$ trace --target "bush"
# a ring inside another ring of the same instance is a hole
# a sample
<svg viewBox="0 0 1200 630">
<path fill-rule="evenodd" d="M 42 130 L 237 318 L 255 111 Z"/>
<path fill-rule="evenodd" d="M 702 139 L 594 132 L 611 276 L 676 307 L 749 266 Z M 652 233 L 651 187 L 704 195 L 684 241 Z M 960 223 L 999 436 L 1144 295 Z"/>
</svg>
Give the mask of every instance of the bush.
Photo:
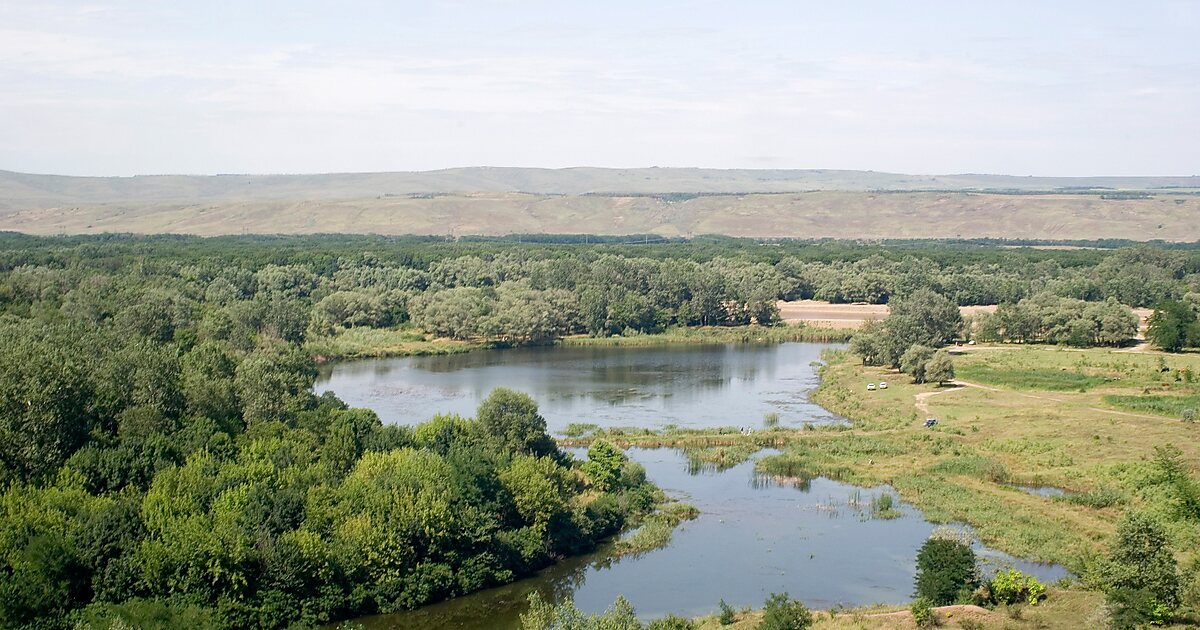
<svg viewBox="0 0 1200 630">
<path fill-rule="evenodd" d="M 694 621 L 671 614 L 666 617 L 651 622 L 646 626 L 646 630 L 696 630 L 697 626 Z"/>
<path fill-rule="evenodd" d="M 725 626 L 734 623 L 735 619 L 735 610 L 722 598 L 718 604 L 720 612 L 718 616 L 718 621 L 720 625 Z"/>
<path fill-rule="evenodd" d="M 923 597 L 915 600 L 912 604 L 910 609 L 916 624 L 919 628 L 929 628 L 937 625 L 937 619 L 932 606 L 929 600 Z"/>
<path fill-rule="evenodd" d="M 998 572 L 990 581 L 990 590 L 993 601 L 998 604 L 1007 605 L 1025 602 L 1031 605 L 1037 605 L 1045 596 L 1047 590 L 1045 585 L 1041 583 L 1034 577 L 1011 568 L 1005 571 Z"/>
<path fill-rule="evenodd" d="M 936 537 L 926 541 L 917 555 L 916 597 L 928 599 L 933 605 L 948 605 L 965 596 L 977 586 L 976 563 L 975 555 L 969 545 L 961 541 L 948 538 Z"/>
<path fill-rule="evenodd" d="M 763 619 L 758 626 L 758 630 L 805 630 L 812 625 L 813 619 L 809 610 L 801 602 L 791 599 L 787 593 L 772 593 L 766 600 Z"/>
</svg>

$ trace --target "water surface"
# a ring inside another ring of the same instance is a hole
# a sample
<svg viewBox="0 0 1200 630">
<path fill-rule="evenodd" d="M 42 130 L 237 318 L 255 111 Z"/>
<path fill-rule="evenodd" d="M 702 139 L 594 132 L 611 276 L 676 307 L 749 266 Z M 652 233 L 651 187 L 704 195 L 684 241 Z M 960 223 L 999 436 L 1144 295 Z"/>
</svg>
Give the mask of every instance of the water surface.
<svg viewBox="0 0 1200 630">
<path fill-rule="evenodd" d="M 813 479 L 804 489 L 773 483 L 755 474 L 750 461 L 721 472 L 689 473 L 686 456 L 673 449 L 630 449 L 627 455 L 646 466 L 648 477 L 669 494 L 697 506 L 702 514 L 695 520 L 681 524 L 668 548 L 613 560 L 606 551 L 562 562 L 529 579 L 436 604 L 412 612 L 359 619 L 371 630 L 411 630 L 434 628 L 458 630 L 517 629 L 528 595 L 535 591 L 552 602 L 571 600 L 584 612 L 601 612 L 622 594 L 645 620 L 671 613 L 692 616 L 714 613 L 721 598 L 735 607 L 760 606 L 770 592 L 787 592 L 814 608 L 908 602 L 912 596 L 915 554 L 936 526 L 925 521 L 914 507 L 897 501 L 900 518 L 881 520 L 871 518 L 870 499 L 891 489 L 865 489 L 822 478 Z M 1068 575 L 1061 567 L 1021 561 L 979 546 L 976 553 L 991 563 L 1010 564 L 1045 581 Z"/>
<path fill-rule="evenodd" d="M 761 427 L 766 413 L 777 413 L 782 427 L 845 421 L 809 400 L 809 393 L 819 382 L 813 363 L 830 344 L 787 343 L 772 345 L 748 344 L 627 348 L 621 347 L 548 347 L 475 352 L 444 356 L 361 360 L 336 364 L 324 371 L 314 388 L 317 392 L 331 390 L 352 406 L 374 409 L 385 423 L 415 425 L 441 412 L 472 416 L 481 400 L 495 387 L 507 387 L 530 394 L 538 403 L 551 431 L 560 431 L 571 423 L 657 428 L 672 424 L 684 427 L 746 426 Z"/>
</svg>

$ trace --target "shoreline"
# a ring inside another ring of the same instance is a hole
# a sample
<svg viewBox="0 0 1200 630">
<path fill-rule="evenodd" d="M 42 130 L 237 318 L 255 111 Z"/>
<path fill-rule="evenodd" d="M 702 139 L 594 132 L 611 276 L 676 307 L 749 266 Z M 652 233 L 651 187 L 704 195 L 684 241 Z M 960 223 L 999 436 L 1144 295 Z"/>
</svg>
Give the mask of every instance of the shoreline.
<svg viewBox="0 0 1200 630">
<path fill-rule="evenodd" d="M 311 339 L 305 343 L 305 349 L 319 365 L 362 359 L 449 355 L 484 350 L 499 350 L 522 347 L 645 347 L 654 346 L 755 343 L 769 344 L 795 342 L 806 343 L 846 343 L 854 330 L 795 324 L 764 326 L 752 324 L 743 326 L 675 327 L 659 333 L 604 337 L 577 335 L 560 338 L 550 343 L 509 345 L 493 341 L 477 340 L 470 341 L 431 337 L 411 328 L 377 329 L 364 328 L 347 330 L 336 335 Z"/>
</svg>

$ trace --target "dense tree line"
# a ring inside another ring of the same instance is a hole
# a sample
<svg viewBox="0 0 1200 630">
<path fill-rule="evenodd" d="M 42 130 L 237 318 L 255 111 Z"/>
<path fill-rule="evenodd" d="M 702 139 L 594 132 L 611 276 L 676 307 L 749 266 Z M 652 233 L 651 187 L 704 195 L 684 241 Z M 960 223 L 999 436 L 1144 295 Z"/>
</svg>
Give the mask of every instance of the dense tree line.
<svg viewBox="0 0 1200 630">
<path fill-rule="evenodd" d="M 267 331 L 288 342 L 356 327 L 390 327 L 408 322 L 425 331 L 450 337 L 508 343 L 538 343 L 575 333 L 603 335 L 658 331 L 670 326 L 764 324 L 777 321 L 776 300 L 819 299 L 840 302 L 892 303 L 923 289 L 933 291 L 957 305 L 1008 304 L 1009 322 L 995 321 L 989 331 L 1009 337 L 1069 344 L 1090 336 L 1093 343 L 1108 343 L 1123 330 L 1123 319 L 1094 304 L 1111 300 L 1130 306 L 1156 305 L 1167 300 L 1200 300 L 1200 256 L 1191 250 L 1141 247 L 1112 250 L 1040 250 L 959 244 L 871 246 L 842 243 L 766 242 L 720 239 L 640 245 L 576 243 L 444 242 L 432 238 L 330 237 L 264 237 L 197 239 L 182 237 L 74 237 L 58 239 L 0 235 L 0 311 L 27 317 L 45 316 L 114 327 L 159 341 L 173 337 L 176 329 L 219 340 L 243 351 L 256 333 Z M 1055 321 L 1029 324 L 1031 314 L 1044 321 L 1077 306 L 1083 300 L 1095 314 L 1090 332 L 1079 317 L 1062 326 Z"/>
<path fill-rule="evenodd" d="M 644 472 L 615 449 L 599 446 L 597 461 L 583 467 L 556 448 L 533 401 L 523 394 L 497 389 L 472 418 L 438 417 L 413 428 L 383 426 L 372 411 L 348 408 L 333 395 L 313 395 L 314 365 L 298 344 L 311 320 L 301 301 L 317 288 L 315 276 L 296 269 L 269 267 L 255 273 L 262 299 L 236 300 L 202 314 L 187 304 L 197 298 L 163 288 L 123 287 L 110 276 L 95 276 L 55 297 L 45 293 L 0 317 L 0 612 L 0 626 L 21 628 L 109 627 L 114 618 L 136 627 L 153 620 L 168 627 L 231 628 L 304 626 L 357 615 L 404 609 L 505 582 L 538 569 L 558 557 L 586 552 L 657 502 L 657 491 L 646 483 Z M 220 287 L 235 289 L 249 278 L 233 275 Z"/>
</svg>

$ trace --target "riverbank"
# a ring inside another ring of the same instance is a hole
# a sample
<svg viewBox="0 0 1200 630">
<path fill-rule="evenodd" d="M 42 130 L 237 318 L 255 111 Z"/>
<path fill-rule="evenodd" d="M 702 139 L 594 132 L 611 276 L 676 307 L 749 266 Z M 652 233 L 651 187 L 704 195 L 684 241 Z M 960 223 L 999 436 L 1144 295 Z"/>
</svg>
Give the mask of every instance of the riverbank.
<svg viewBox="0 0 1200 630">
<path fill-rule="evenodd" d="M 1103 596 L 1099 593 L 1075 589 L 1051 588 L 1047 599 L 1035 606 L 1022 605 L 992 609 L 966 605 L 945 606 L 934 608 L 940 626 L 949 627 L 1016 630 L 1025 628 L 1047 630 L 1073 630 L 1083 627 L 1089 628 L 1102 627 L 1105 620 L 1102 614 Z M 918 628 L 907 606 L 869 606 L 857 608 L 821 611 L 813 611 L 813 630 L 905 630 Z M 736 612 L 733 624 L 721 625 L 716 614 L 696 619 L 698 630 L 753 630 L 761 622 L 763 614 L 760 610 L 748 611 Z"/>
<path fill-rule="evenodd" d="M 493 342 L 482 340 L 458 340 L 434 337 L 411 327 L 376 329 L 363 327 L 344 330 L 333 335 L 314 337 L 305 343 L 306 351 L 320 363 L 354 359 L 446 355 L 501 347 Z M 776 326 L 696 327 L 669 329 L 661 333 L 626 336 L 596 337 L 577 335 L 559 339 L 553 344 L 562 346 L 639 347 L 663 345 L 683 345 L 749 343 L 773 343 L 796 342 L 839 343 L 848 341 L 853 331 L 802 324 L 783 324 Z"/>
</svg>

